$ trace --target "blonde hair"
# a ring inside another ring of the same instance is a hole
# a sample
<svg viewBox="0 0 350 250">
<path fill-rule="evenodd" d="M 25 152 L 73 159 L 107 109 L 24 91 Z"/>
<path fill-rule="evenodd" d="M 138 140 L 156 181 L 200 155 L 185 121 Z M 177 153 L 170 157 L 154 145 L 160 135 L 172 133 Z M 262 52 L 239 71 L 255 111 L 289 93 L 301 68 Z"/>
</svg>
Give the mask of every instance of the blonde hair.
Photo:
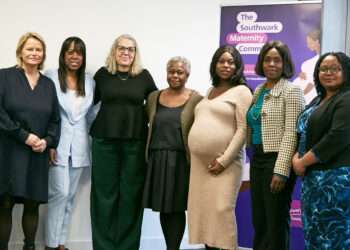
<svg viewBox="0 0 350 250">
<path fill-rule="evenodd" d="M 190 61 L 186 58 L 181 56 L 176 56 L 171 58 L 170 58 L 168 62 L 167 63 L 167 68 L 165 69 L 169 70 L 169 68 L 173 65 L 177 63 L 181 63 L 183 64 L 187 74 L 189 77 L 191 70 L 191 65 Z"/>
<path fill-rule="evenodd" d="M 32 32 L 28 32 L 23 35 L 20 38 L 17 45 L 16 50 L 16 54 L 17 66 L 22 68 L 23 66 L 23 61 L 21 57 L 21 54 L 24 46 L 28 39 L 32 38 L 38 40 L 41 44 L 43 48 L 43 56 L 42 61 L 39 65 L 38 68 L 39 70 L 43 69 L 46 56 L 46 45 L 43 39 L 38 33 Z"/>
<path fill-rule="evenodd" d="M 138 45 L 136 41 L 132 36 L 127 34 L 123 34 L 116 38 L 111 48 L 106 60 L 105 65 L 109 73 L 115 74 L 117 71 L 118 65 L 115 58 L 118 45 L 120 41 L 120 40 L 125 39 L 132 41 L 134 44 L 136 49 L 135 54 L 135 56 L 130 68 L 129 73 L 133 76 L 137 75 L 142 72 L 143 68 L 141 62 L 140 54 Z"/>
</svg>

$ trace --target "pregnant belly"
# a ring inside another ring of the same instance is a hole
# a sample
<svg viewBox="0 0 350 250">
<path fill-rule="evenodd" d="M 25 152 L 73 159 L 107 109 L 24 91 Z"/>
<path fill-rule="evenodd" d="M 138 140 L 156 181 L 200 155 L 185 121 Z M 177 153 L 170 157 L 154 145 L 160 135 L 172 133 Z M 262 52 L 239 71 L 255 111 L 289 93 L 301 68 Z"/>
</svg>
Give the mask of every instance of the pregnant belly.
<svg viewBox="0 0 350 250">
<path fill-rule="evenodd" d="M 202 126 L 197 126 L 193 125 L 189 134 L 188 141 L 189 147 L 191 154 L 203 155 L 216 157 L 223 153 L 229 144 L 232 138 L 233 134 L 231 129 L 210 129 L 209 127 L 204 129 Z"/>
</svg>

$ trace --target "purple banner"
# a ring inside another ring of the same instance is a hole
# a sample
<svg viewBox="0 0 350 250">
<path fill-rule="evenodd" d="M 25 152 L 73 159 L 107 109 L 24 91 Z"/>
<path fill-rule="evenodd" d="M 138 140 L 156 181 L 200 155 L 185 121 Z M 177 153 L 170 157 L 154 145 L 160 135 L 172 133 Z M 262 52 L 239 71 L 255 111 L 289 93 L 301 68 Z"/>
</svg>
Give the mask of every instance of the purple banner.
<svg viewBox="0 0 350 250">
<path fill-rule="evenodd" d="M 295 67 L 295 75 L 292 80 L 294 84 L 299 85 L 304 91 L 306 101 L 309 102 L 316 94 L 313 82 L 313 70 L 320 53 L 320 41 L 321 3 L 307 3 L 303 2 L 292 4 L 258 5 L 238 6 L 225 6 L 221 8 L 220 45 L 227 44 L 235 46 L 242 54 L 245 65 L 245 75 L 250 86 L 254 88 L 265 80 L 265 79 L 255 74 L 254 70 L 259 52 L 264 43 L 269 40 L 281 40 L 289 46 Z M 240 247 L 245 247 L 252 248 L 253 236 L 253 230 L 251 218 L 251 213 L 249 183 L 249 156 L 244 171 L 243 183 L 237 204 L 236 211 L 238 230 L 238 239 Z M 304 244 L 301 220 L 300 197 L 300 180 L 298 180 L 294 190 L 290 213 L 291 217 L 291 249 L 296 250 L 304 249 Z"/>
</svg>

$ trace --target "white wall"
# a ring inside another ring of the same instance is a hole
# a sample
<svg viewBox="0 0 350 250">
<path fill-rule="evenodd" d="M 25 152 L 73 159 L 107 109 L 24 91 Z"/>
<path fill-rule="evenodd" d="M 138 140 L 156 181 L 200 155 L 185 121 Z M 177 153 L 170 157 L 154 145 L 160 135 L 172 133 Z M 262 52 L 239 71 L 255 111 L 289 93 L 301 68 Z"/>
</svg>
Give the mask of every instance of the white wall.
<svg viewBox="0 0 350 250">
<path fill-rule="evenodd" d="M 346 52 L 346 47 L 350 53 L 350 48 L 349 44 L 346 44 L 347 35 L 350 42 L 350 31 L 347 32 L 347 26 L 349 26 L 350 17 L 348 17 L 350 9 L 350 5 L 348 0 L 324 0 L 323 2 L 322 25 L 322 45 L 321 52 L 323 53 L 333 51 L 341 51 Z M 331 39 L 335 37 L 337 39 Z"/>
<path fill-rule="evenodd" d="M 117 36 L 123 33 L 129 33 L 136 37 L 139 43 L 144 64 L 151 72 L 159 88 L 166 87 L 165 74 L 165 64 L 170 57 L 180 55 L 188 57 L 192 63 L 192 72 L 187 86 L 197 89 L 204 94 L 210 85 L 208 69 L 211 57 L 219 42 L 220 3 L 229 3 L 236 4 L 288 2 L 279 0 L 257 1 L 185 0 L 168 1 L 164 0 L 124 0 L 61 0 L 57 1 L 43 0 L 0 0 L 0 28 L 1 32 L 0 47 L 0 68 L 15 65 L 15 50 L 18 39 L 22 34 L 28 31 L 36 31 L 43 36 L 47 44 L 47 55 L 46 68 L 57 67 L 59 50 L 62 42 L 66 37 L 73 35 L 81 37 L 87 43 L 87 68 L 92 74 L 102 65 L 113 41 Z M 69 241 L 69 245 L 76 250 L 90 248 L 89 185 L 89 173 L 85 173 L 77 199 L 77 205 L 74 211 L 73 220 Z M 144 218 L 142 237 L 142 249 L 156 250 L 165 248 L 157 214 L 146 211 Z M 14 227 L 11 240 L 12 244 L 20 243 L 23 239 L 20 223 L 21 208 L 17 207 L 14 213 Z M 46 209 L 44 205 L 41 209 L 41 222 L 37 239 L 41 243 L 44 239 L 43 224 L 45 220 Z M 188 247 L 186 234 L 183 247 Z"/>
<path fill-rule="evenodd" d="M 350 55 L 350 4 L 348 1 L 347 12 L 347 25 L 346 30 L 347 30 L 346 34 L 347 32 L 346 48 L 347 48 L 346 50 L 348 55 Z"/>
</svg>

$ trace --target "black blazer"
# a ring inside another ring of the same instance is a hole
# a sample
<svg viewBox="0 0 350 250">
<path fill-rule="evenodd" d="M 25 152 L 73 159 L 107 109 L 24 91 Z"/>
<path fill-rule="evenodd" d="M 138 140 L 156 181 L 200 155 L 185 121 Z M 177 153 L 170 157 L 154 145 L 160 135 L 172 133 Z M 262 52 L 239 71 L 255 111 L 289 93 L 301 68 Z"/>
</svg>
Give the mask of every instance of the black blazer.
<svg viewBox="0 0 350 250">
<path fill-rule="evenodd" d="M 350 166 L 350 91 L 348 90 L 339 93 L 332 97 L 321 106 L 315 109 L 315 111 L 310 116 L 306 132 L 306 151 L 311 149 L 319 159 L 321 161 L 309 167 L 308 169 L 313 170 L 317 169 L 322 170 L 346 166 Z"/>
</svg>

